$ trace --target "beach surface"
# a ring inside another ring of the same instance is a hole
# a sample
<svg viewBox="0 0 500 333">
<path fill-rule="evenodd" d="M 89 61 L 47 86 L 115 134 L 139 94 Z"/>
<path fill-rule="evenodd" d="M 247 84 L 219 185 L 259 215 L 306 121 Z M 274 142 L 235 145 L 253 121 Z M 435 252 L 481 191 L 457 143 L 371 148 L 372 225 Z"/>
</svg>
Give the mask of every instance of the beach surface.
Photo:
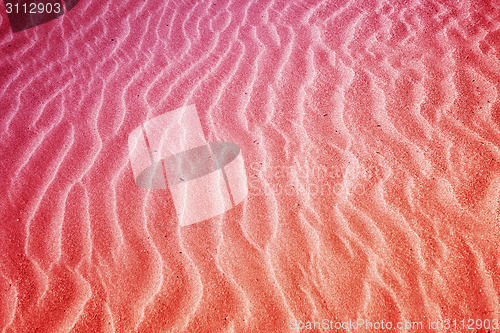
<svg viewBox="0 0 500 333">
<path fill-rule="evenodd" d="M 72 10 L 44 24 L 13 34 L 3 4 L 0 10 L 0 332 L 212 332 L 500 332 L 499 192 L 500 188 L 500 4 L 495 1 L 345 1 L 295 1 L 273 0 L 237 1 L 80 1 Z M 181 228 L 170 190 L 137 187 L 127 145 L 130 133 L 146 121 L 187 105 L 195 105 L 206 141 L 235 143 L 241 148 L 248 185 L 247 199 L 222 214 Z"/>
</svg>

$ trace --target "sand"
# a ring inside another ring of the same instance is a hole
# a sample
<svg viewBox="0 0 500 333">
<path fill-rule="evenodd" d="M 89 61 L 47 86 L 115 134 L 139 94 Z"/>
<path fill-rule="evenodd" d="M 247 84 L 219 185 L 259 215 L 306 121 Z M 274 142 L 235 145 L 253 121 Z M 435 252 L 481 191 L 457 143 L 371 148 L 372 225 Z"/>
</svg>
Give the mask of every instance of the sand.
<svg viewBox="0 0 500 333">
<path fill-rule="evenodd" d="M 82 1 L 71 10 L 53 21 L 13 34 L 5 10 L 1 9 L 0 58 L 0 332 L 386 332 L 500 332 L 499 278 L 500 108 L 500 5 L 494 1 L 206 1 Z M 244 158 L 249 194 L 243 202 L 221 215 L 181 228 L 170 191 L 140 188 L 135 182 L 127 145 L 129 134 L 142 123 L 185 105 L 196 105 L 204 134 L 208 141 L 237 143 Z M 351 326 L 360 319 L 365 325 Z"/>
</svg>

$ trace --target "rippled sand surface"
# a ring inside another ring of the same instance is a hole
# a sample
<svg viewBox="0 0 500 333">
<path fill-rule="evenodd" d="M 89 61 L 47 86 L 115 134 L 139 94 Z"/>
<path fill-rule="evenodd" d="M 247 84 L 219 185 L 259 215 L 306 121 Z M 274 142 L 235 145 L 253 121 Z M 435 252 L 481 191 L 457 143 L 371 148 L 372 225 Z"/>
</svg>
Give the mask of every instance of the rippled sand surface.
<svg viewBox="0 0 500 333">
<path fill-rule="evenodd" d="M 111 1 L 83 0 L 65 15 L 37 27 L 12 34 L 4 7 L 0 7 L 0 332 L 374 332 L 494 332 L 494 321 L 500 326 L 499 288 L 500 100 L 500 4 L 496 1 L 343 1 Z M 170 191 L 142 189 L 135 184 L 127 146 L 128 134 L 147 120 L 191 103 L 196 105 L 206 139 L 238 143 L 244 156 L 250 194 L 244 202 L 221 216 L 180 228 Z M 325 320 L 335 324 L 359 319 L 374 322 L 423 322 L 423 329 L 307 328 L 306 323 Z M 428 328 L 429 322 L 456 320 L 458 328 Z M 461 319 L 483 320 L 474 330 L 462 329 Z"/>
</svg>

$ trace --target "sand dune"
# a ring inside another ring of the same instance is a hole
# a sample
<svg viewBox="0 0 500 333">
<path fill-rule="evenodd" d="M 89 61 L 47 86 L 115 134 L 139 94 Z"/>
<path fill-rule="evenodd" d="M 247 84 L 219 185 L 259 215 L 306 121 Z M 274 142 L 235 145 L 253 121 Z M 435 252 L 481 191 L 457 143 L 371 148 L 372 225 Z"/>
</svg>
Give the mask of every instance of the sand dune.
<svg viewBox="0 0 500 333">
<path fill-rule="evenodd" d="M 13 34 L 5 11 L 1 9 L 0 122 L 0 332 L 374 332 L 489 332 L 500 331 L 499 281 L 500 105 L 500 7 L 493 1 L 197 1 L 102 2 L 82 0 L 70 12 L 41 25 Z M 211 142 L 232 142 L 241 147 L 248 183 L 248 198 L 222 215 L 181 228 L 170 191 L 137 187 L 127 146 L 129 134 L 148 120 L 178 108 L 195 104 L 205 138 Z M 359 319 L 365 324 L 355 328 L 342 325 Z"/>
</svg>

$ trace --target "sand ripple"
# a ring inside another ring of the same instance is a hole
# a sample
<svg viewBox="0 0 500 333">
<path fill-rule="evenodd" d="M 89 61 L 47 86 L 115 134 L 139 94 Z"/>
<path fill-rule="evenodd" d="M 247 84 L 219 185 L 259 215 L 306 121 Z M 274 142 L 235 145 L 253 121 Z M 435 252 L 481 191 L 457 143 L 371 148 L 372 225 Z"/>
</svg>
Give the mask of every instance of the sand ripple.
<svg viewBox="0 0 500 333">
<path fill-rule="evenodd" d="M 0 332 L 292 332 L 291 322 L 329 320 L 420 321 L 427 327 L 429 320 L 499 319 L 499 277 L 500 110 L 500 7 L 493 1 L 236 1 L 192 2 L 187 1 L 107 2 L 83 1 L 61 18 L 12 35 L 6 16 L 2 16 L 0 87 Z M 226 214 L 189 227 L 179 228 L 169 191 L 149 191 L 135 185 L 127 149 L 128 134 L 146 120 L 188 104 L 196 104 L 207 140 L 237 142 L 245 158 L 250 194 L 246 201 Z"/>
</svg>

